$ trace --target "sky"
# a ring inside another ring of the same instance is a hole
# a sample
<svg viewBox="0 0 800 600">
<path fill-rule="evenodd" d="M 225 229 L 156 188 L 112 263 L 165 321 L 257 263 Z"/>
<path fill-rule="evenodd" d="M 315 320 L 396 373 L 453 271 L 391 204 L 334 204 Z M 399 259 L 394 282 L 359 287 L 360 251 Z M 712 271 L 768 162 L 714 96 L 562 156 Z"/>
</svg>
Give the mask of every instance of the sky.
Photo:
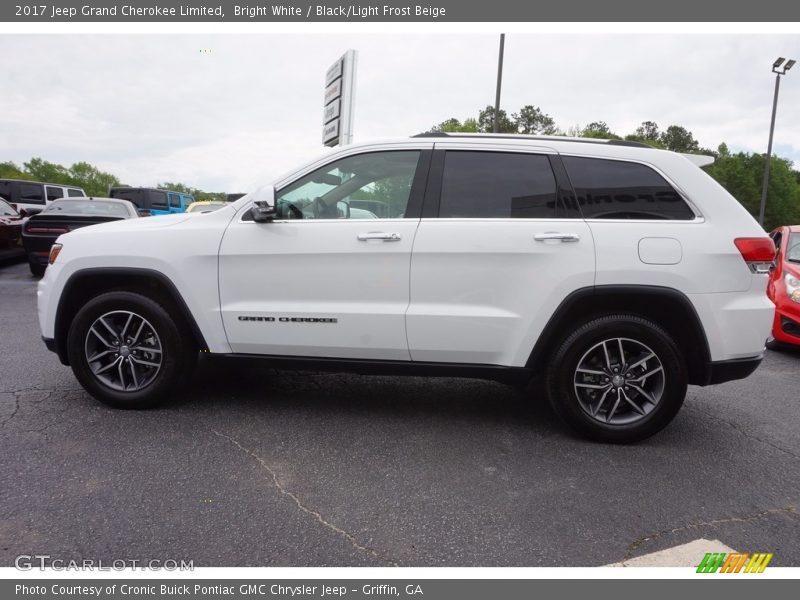
<svg viewBox="0 0 800 600">
<path fill-rule="evenodd" d="M 65 165 L 84 160 L 134 186 L 148 186 L 172 180 L 208 191 L 247 192 L 326 152 L 321 142 L 324 72 L 347 48 L 358 50 L 354 136 L 356 142 L 415 135 L 446 119 L 476 117 L 479 109 L 495 102 L 498 36 L 493 34 L 252 34 L 138 34 L 132 35 L 0 34 L 3 82 L 0 86 L 0 160 L 21 164 L 34 156 Z M 663 129 L 674 123 L 688 128 L 704 147 L 716 148 L 724 140 L 733 151 L 766 151 L 775 78 L 770 67 L 778 55 L 800 59 L 800 36 L 769 34 L 511 34 L 506 37 L 501 107 L 511 114 L 528 103 L 539 107 L 563 129 L 602 120 L 621 136 L 632 131 L 644 120 L 653 120 Z M 782 80 L 773 151 L 800 166 L 800 64 Z"/>
</svg>

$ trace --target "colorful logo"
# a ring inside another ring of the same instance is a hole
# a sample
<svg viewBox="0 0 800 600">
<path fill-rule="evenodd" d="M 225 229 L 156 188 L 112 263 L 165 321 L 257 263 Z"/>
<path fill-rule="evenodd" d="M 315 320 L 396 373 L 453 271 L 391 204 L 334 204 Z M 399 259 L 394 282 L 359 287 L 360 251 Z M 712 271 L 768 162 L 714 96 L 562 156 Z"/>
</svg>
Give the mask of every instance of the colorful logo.
<svg viewBox="0 0 800 600">
<path fill-rule="evenodd" d="M 723 553 L 706 553 L 703 559 L 697 568 L 697 573 L 763 573 L 773 557 L 773 553 L 733 553 L 729 554 Z"/>
</svg>

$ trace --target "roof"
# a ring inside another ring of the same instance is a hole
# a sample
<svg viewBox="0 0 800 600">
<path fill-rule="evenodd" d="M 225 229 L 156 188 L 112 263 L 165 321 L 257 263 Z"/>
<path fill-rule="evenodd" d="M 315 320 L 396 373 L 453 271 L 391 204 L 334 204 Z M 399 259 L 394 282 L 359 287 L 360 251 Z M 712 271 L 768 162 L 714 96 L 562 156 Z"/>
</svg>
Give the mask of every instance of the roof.
<svg viewBox="0 0 800 600">
<path fill-rule="evenodd" d="M 0 178 L 0 181 L 7 182 L 14 182 L 34 184 L 55 186 L 76 189 L 82 189 L 80 186 L 71 184 L 59 183 L 46 182 L 33 180 L 20 179 L 10 178 Z"/>
</svg>

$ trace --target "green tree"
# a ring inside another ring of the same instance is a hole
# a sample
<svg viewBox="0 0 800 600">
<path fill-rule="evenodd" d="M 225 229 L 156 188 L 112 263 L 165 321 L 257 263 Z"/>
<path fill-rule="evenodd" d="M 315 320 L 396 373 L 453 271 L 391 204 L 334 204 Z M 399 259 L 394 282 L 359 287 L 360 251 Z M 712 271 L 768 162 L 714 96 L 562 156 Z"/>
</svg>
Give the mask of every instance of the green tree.
<svg viewBox="0 0 800 600">
<path fill-rule="evenodd" d="M 584 128 L 581 133 L 581 137 L 608 139 L 614 139 L 618 140 L 622 138 L 611 131 L 606 122 L 601 121 L 591 123 Z"/>
<path fill-rule="evenodd" d="M 487 105 L 485 109 L 481 110 L 478 117 L 477 122 L 478 131 L 484 133 L 491 133 L 494 131 L 495 115 L 495 107 Z M 517 124 L 509 118 L 505 110 L 501 109 L 498 113 L 498 133 L 518 133 L 517 128 Z"/>
<path fill-rule="evenodd" d="M 647 140 L 657 141 L 660 136 L 659 126 L 653 121 L 645 121 L 635 130 L 635 135 L 640 138 Z"/>
<path fill-rule="evenodd" d="M 548 115 L 542 112 L 540 108 L 531 105 L 527 105 L 522 107 L 518 113 L 513 113 L 512 118 L 516 126 L 516 133 L 525 134 L 532 134 L 553 135 L 557 134 L 557 128 L 554 119 Z"/>
<path fill-rule="evenodd" d="M 119 179 L 112 174 L 101 171 L 89 163 L 83 162 L 73 164 L 69 169 L 67 173 L 72 184 L 83 188 L 87 195 L 102 197 L 107 196 L 109 189 L 120 185 Z"/>
<path fill-rule="evenodd" d="M 16 179 L 33 180 L 32 176 L 21 169 L 14 163 L 10 161 L 0 163 L 0 178 L 11 179 Z"/>
<path fill-rule="evenodd" d="M 466 119 L 463 123 L 455 118 L 451 118 L 435 126 L 430 129 L 429 132 L 450 132 L 473 133 L 478 132 L 477 120 L 470 118 Z"/>
<path fill-rule="evenodd" d="M 710 175 L 743 205 L 753 216 L 757 216 L 759 212 L 765 160 L 763 155 L 755 153 L 741 153 L 731 154 L 726 144 L 721 144 L 716 152 L 717 158 L 713 164 L 704 169 Z M 770 230 L 779 225 L 796 223 L 800 222 L 800 184 L 790 161 L 773 156 L 765 215 L 765 229 Z"/>
<path fill-rule="evenodd" d="M 74 184 L 67 169 L 61 165 L 44 160 L 40 158 L 33 158 L 24 164 L 24 168 L 34 180 L 45 182 L 56 183 L 67 185 L 74 185 Z"/>
<path fill-rule="evenodd" d="M 676 152 L 685 153 L 696 153 L 700 150 L 698 141 L 693 137 L 692 133 L 683 127 L 675 125 L 671 125 L 661 135 L 659 140 L 666 149 Z"/>
</svg>

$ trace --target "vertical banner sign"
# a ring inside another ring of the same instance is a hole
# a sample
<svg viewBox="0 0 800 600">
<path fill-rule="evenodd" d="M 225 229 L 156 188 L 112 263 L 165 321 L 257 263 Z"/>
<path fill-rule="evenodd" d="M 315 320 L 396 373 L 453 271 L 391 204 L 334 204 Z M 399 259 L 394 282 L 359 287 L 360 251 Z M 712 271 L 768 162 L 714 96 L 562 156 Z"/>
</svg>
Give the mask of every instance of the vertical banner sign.
<svg viewBox="0 0 800 600">
<path fill-rule="evenodd" d="M 357 53 L 351 48 L 327 70 L 325 80 L 322 141 L 325 146 L 346 145 L 352 143 L 355 80 Z"/>
</svg>

